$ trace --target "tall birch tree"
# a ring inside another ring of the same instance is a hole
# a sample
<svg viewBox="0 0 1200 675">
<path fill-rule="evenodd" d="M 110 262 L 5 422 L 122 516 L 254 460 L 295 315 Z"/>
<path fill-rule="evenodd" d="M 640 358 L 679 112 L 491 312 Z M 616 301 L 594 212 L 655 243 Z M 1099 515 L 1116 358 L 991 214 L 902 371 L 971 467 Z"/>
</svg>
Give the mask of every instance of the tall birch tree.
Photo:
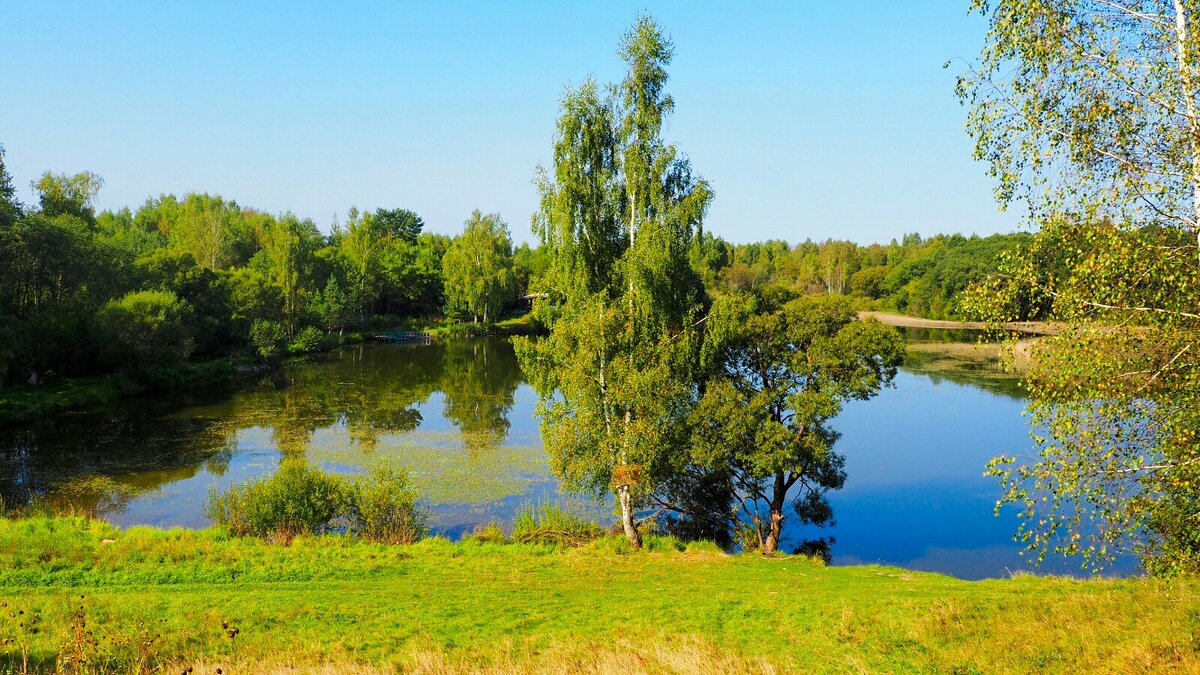
<svg viewBox="0 0 1200 675">
<path fill-rule="evenodd" d="M 555 147 L 553 177 L 540 170 L 541 209 L 533 224 L 553 255 L 551 283 L 562 314 L 554 324 L 551 337 L 539 343 L 518 343 L 518 352 L 539 384 L 542 431 L 554 468 L 570 487 L 599 494 L 609 490 L 615 495 L 624 533 L 635 548 L 642 544 L 634 512 L 671 468 L 675 452 L 686 444 L 679 430 L 685 422 L 690 364 L 696 342 L 692 329 L 703 294 L 702 282 L 689 264 L 689 252 L 713 195 L 710 187 L 662 136 L 663 122 L 675 106 L 665 87 L 674 46 L 653 20 L 643 15 L 621 39 L 619 54 L 628 66 L 626 77 L 603 97 L 592 79 L 564 96 Z"/>
<path fill-rule="evenodd" d="M 498 214 L 483 214 L 477 208 L 466 222 L 463 233 L 454 239 L 442 260 L 445 283 L 446 306 L 448 313 L 471 316 L 473 322 L 488 325 L 496 321 L 505 304 L 513 300 L 515 293 L 515 275 L 513 267 L 511 240 L 506 225 Z"/>
</svg>

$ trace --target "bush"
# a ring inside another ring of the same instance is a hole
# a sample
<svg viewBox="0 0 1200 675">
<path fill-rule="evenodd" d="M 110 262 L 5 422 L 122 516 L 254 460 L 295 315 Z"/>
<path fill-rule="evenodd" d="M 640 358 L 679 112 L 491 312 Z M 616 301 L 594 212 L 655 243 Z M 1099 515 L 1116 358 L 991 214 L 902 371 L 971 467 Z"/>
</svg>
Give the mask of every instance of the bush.
<svg viewBox="0 0 1200 675">
<path fill-rule="evenodd" d="M 480 337 L 488 334 L 490 327 L 477 323 L 454 323 L 446 326 L 438 330 L 439 337 L 450 339 L 460 339 Z"/>
<path fill-rule="evenodd" d="M 543 503 L 540 508 L 527 504 L 516 513 L 513 523 L 512 541 L 519 543 L 551 543 L 570 546 L 579 546 L 603 536 L 605 532 L 601 527 L 574 514 L 553 503 Z"/>
<path fill-rule="evenodd" d="M 253 322 L 250 333 L 251 341 L 260 357 L 265 361 L 270 361 L 278 356 L 281 347 L 286 339 L 286 333 L 279 323 L 272 321 L 259 319 Z"/>
<path fill-rule="evenodd" d="M 291 354 L 302 354 L 326 351 L 330 348 L 330 341 L 327 336 L 318 329 L 312 326 L 308 326 L 299 331 L 288 346 L 288 352 Z"/>
<path fill-rule="evenodd" d="M 418 497 L 404 471 L 384 464 L 376 466 L 366 475 L 351 482 L 298 463 L 286 462 L 274 475 L 234 487 L 224 494 L 212 491 L 204 513 L 230 536 L 256 536 L 286 544 L 299 534 L 320 534 L 341 529 L 372 541 L 397 544 L 412 543 L 422 538 L 427 530 L 428 512 L 418 505 Z"/>
<path fill-rule="evenodd" d="M 150 379 L 152 374 L 179 368 L 193 352 L 194 343 L 189 326 L 194 318 L 192 308 L 172 292 L 150 290 L 132 292 L 119 299 L 108 303 L 96 314 L 96 324 L 103 339 L 103 351 L 109 362 L 139 377 Z"/>
<path fill-rule="evenodd" d="M 337 528 L 346 510 L 348 494 L 347 487 L 342 479 L 297 463 L 285 462 L 273 476 L 260 479 L 232 488 L 225 494 L 218 494 L 215 489 L 211 492 L 205 514 L 213 520 L 217 526 L 234 536 L 256 536 L 287 544 L 297 535 L 307 533 L 320 533 Z"/>
<path fill-rule="evenodd" d="M 401 469 L 387 464 L 378 464 L 365 476 L 350 484 L 348 491 L 348 529 L 364 539 L 391 544 L 408 544 L 419 540 L 427 531 L 428 511 L 418 505 L 418 495 L 411 487 L 407 473 Z"/>
</svg>

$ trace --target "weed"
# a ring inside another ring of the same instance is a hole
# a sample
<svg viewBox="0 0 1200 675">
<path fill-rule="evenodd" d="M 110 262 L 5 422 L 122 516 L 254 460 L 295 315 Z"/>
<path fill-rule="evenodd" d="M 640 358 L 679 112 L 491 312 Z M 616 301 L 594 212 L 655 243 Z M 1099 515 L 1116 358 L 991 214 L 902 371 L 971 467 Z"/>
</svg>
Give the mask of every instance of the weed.
<svg viewBox="0 0 1200 675">
<path fill-rule="evenodd" d="M 538 507 L 526 503 L 514 516 L 512 528 L 512 541 L 519 543 L 550 543 L 569 546 L 578 546 L 599 538 L 605 534 L 603 528 L 574 514 L 555 503 L 547 502 Z"/>
<path fill-rule="evenodd" d="M 485 544 L 505 544 L 510 541 L 502 526 L 498 521 L 492 520 L 484 524 L 477 525 L 472 532 L 472 533 L 463 538 L 463 542 L 469 542 Z"/>
</svg>

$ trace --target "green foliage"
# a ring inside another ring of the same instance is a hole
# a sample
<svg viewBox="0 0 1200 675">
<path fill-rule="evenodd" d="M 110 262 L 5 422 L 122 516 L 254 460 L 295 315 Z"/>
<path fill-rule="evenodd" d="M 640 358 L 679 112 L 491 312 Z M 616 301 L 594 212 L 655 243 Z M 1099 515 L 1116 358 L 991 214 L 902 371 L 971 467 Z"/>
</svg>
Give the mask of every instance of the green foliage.
<svg viewBox="0 0 1200 675">
<path fill-rule="evenodd" d="M 341 520 L 347 511 L 348 494 L 344 480 L 307 467 L 301 463 L 285 461 L 275 474 L 234 487 L 224 494 L 218 493 L 215 488 L 211 491 L 205 513 L 217 526 L 233 536 L 250 536 L 267 538 L 278 543 L 288 544 L 296 535 L 324 533 L 343 525 Z"/>
<path fill-rule="evenodd" d="M 1200 392 L 1195 344 L 1199 334 L 1197 251 L 1200 210 L 1200 147 L 1196 143 L 1198 33 L 1196 3 L 1118 3 L 1084 0 L 1056 3 L 1007 0 L 972 4 L 990 28 L 979 59 L 959 81 L 959 96 L 971 105 L 967 128 L 976 141 L 975 157 L 989 161 L 1001 204 L 1022 200 L 1039 230 L 1027 249 L 1006 258 L 999 276 L 982 282 L 966 302 L 977 315 L 996 320 L 1046 314 L 1060 325 L 1059 333 L 1039 343 L 1029 375 L 1030 415 L 1036 458 L 998 457 L 990 467 L 1006 491 L 999 504 L 1017 504 L 1023 519 L 1016 536 L 1040 559 L 1050 552 L 1082 556 L 1084 566 L 1100 567 L 1122 551 L 1137 551 L 1148 571 L 1160 575 L 1200 573 L 1200 546 L 1194 535 L 1200 520 L 1200 459 L 1196 437 Z"/>
<path fill-rule="evenodd" d="M 539 392 L 543 435 L 553 468 L 571 489 L 616 494 L 626 535 L 635 547 L 641 544 L 632 512 L 673 469 L 668 462 L 679 445 L 679 424 L 690 395 L 688 379 L 695 327 L 702 309 L 703 286 L 691 263 L 693 243 L 713 194 L 708 183 L 692 173 L 691 164 L 661 137 L 663 121 L 675 105 L 664 89 L 674 46 L 650 17 L 641 16 L 622 38 L 619 53 L 628 66 L 626 77 L 601 100 L 594 80 L 563 97 L 554 154 L 553 177 L 539 169 L 540 210 L 534 225 L 551 257 L 543 283 L 556 307 L 548 340 L 518 342 L 518 351 Z"/>
<path fill-rule="evenodd" d="M 336 330 L 340 334 L 351 320 L 353 313 L 353 304 L 349 295 L 344 292 L 336 276 L 330 276 L 323 290 L 314 300 L 313 309 L 327 333 L 331 333 Z"/>
<path fill-rule="evenodd" d="M 94 221 L 94 202 L 103 184 L 103 180 L 96 174 L 89 172 L 83 172 L 72 175 L 58 174 L 47 171 L 32 185 L 38 193 L 42 214 L 51 218 L 62 215 L 74 216 L 88 222 Z"/>
<path fill-rule="evenodd" d="M 904 354 L 903 339 L 896 330 L 873 320 L 859 321 L 849 301 L 835 296 L 788 298 L 788 294 L 727 297 L 718 300 L 710 314 L 702 354 L 702 365 L 709 373 L 701 399 L 692 414 L 693 449 L 691 463 L 710 474 L 692 488 L 732 497 L 727 504 L 712 504 L 708 511 L 687 515 L 726 522 L 733 532 L 748 531 L 750 536 L 742 544 L 769 553 L 776 551 L 783 526 L 785 500 L 791 494 L 793 510 L 803 524 L 823 525 L 833 518 L 826 491 L 840 488 L 845 480 L 844 459 L 832 449 L 839 435 L 828 426 L 846 401 L 868 399 L 890 383 Z"/>
<path fill-rule="evenodd" d="M 104 334 L 106 351 L 111 362 L 139 377 L 153 377 L 156 371 L 175 369 L 182 365 L 193 351 L 194 343 L 190 328 L 193 316 L 191 307 L 172 293 L 165 291 L 136 291 L 105 305 L 96 316 L 97 327 Z"/>
<path fill-rule="evenodd" d="M 330 339 L 324 332 L 312 326 L 306 326 L 298 332 L 294 338 L 288 343 L 287 352 L 294 355 L 326 351 L 331 348 Z"/>
<path fill-rule="evenodd" d="M 597 525 L 574 514 L 557 504 L 546 501 L 539 506 L 525 504 L 513 517 L 511 538 L 513 542 L 524 544 L 535 543 L 547 543 L 568 546 L 579 546 L 604 536 L 604 530 Z"/>
<path fill-rule="evenodd" d="M 514 341 L 525 371 L 540 395 L 537 413 L 541 419 L 541 432 L 551 466 L 569 489 L 600 497 L 611 491 L 625 494 L 630 499 L 644 499 L 654 492 L 657 483 L 674 471 L 674 453 L 685 443 L 683 436 L 691 391 L 686 379 L 679 377 L 680 361 L 686 361 L 694 336 L 689 333 L 660 335 L 657 339 L 636 335 L 627 307 L 597 298 L 586 305 L 577 305 L 555 324 L 550 336 L 539 341 L 521 340 Z"/>
<path fill-rule="evenodd" d="M 982 284 L 970 294 L 968 306 L 980 317 L 1001 322 L 1026 315 L 1030 306 L 1041 306 L 1060 327 L 1058 334 L 1040 340 L 1027 379 L 1031 400 L 1029 412 L 1037 454 L 1035 458 L 998 457 L 990 467 L 1005 489 L 1001 504 L 1018 504 L 1023 518 L 1017 536 L 1040 561 L 1049 553 L 1080 555 L 1085 566 L 1101 568 L 1120 552 L 1132 550 L 1141 556 L 1146 569 L 1159 575 L 1200 572 L 1200 549 L 1194 536 L 1200 497 L 1194 491 L 1200 480 L 1195 430 L 1200 421 L 1195 412 L 1200 390 L 1193 351 L 1198 328 L 1193 310 L 1200 301 L 1200 276 L 1189 249 L 1190 234 L 1167 228 L 1130 229 L 1063 218 L 1047 222 L 1026 250 L 1004 260 L 1003 276 Z"/>
<path fill-rule="evenodd" d="M 502 308 L 515 300 L 516 290 L 511 241 L 506 225 L 497 214 L 483 214 L 476 209 L 466 222 L 463 233 L 453 240 L 442 261 L 445 284 L 446 308 L 448 314 L 455 316 L 470 316 L 473 321 L 489 325 L 499 319 Z"/>
<path fill-rule="evenodd" d="M 427 530 L 428 511 L 418 504 L 418 496 L 411 486 L 407 473 L 402 469 L 383 463 L 378 463 L 370 469 L 367 475 L 351 482 L 347 490 L 348 512 L 346 516 L 349 531 L 369 541 L 393 544 L 410 544 L 422 538 Z"/>
<path fill-rule="evenodd" d="M 970 7 L 988 22 L 988 32 L 978 60 L 958 80 L 959 99 L 971 106 L 966 129 L 976 141 L 975 158 L 988 162 L 1002 206 L 1018 199 L 1029 205 L 1035 223 L 1070 212 L 1095 221 L 1102 217 L 1195 230 L 1198 155 L 1195 144 L 1197 86 L 1196 74 L 1198 9 L 1192 2 L 1114 3 L 1101 0 L 1073 0 L 1051 3 L 1040 0 L 974 0 Z"/>
<path fill-rule="evenodd" d="M 278 357 L 283 346 L 287 339 L 286 331 L 281 324 L 273 321 L 258 319 L 252 324 L 250 332 L 250 339 L 259 357 L 265 361 L 270 361 Z"/>
<path fill-rule="evenodd" d="M 351 480 L 310 468 L 294 460 L 285 460 L 275 474 L 233 487 L 224 494 L 211 490 L 205 513 L 224 532 L 237 537 L 252 536 L 286 544 L 300 534 L 319 534 L 342 530 L 369 541 L 391 544 L 408 544 L 420 540 L 427 531 L 428 511 L 422 507 L 405 471 L 383 463 L 376 464 L 364 475 Z"/>
<path fill-rule="evenodd" d="M 17 198 L 11 175 L 7 169 L 4 158 L 5 152 L 2 144 L 0 147 L 0 229 L 11 227 L 22 215 L 23 207 Z"/>
</svg>

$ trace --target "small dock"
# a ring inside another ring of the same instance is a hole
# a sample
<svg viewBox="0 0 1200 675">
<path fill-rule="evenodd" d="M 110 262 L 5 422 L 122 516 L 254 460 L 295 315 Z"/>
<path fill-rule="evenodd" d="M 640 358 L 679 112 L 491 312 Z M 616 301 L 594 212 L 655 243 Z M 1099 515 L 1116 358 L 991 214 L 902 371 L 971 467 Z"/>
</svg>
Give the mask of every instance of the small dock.
<svg viewBox="0 0 1200 675">
<path fill-rule="evenodd" d="M 391 343 L 428 343 L 432 341 L 432 337 L 429 333 L 412 331 L 391 331 L 371 336 L 371 340 L 376 342 Z"/>
</svg>

